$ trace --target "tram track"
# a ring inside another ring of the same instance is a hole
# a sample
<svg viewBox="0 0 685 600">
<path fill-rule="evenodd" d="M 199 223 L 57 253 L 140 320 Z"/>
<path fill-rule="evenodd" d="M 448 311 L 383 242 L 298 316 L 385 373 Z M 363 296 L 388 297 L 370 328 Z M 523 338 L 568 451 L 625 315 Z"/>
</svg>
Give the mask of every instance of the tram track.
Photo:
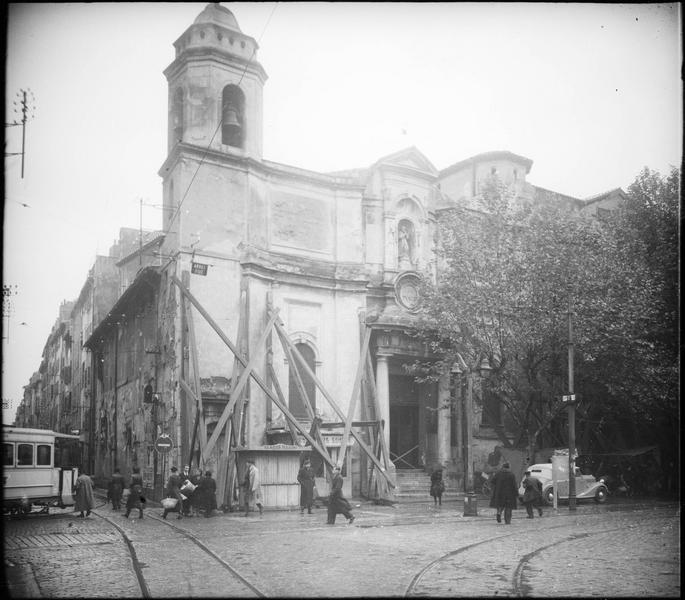
<svg viewBox="0 0 685 600">
<path fill-rule="evenodd" d="M 497 594 L 503 596 L 526 597 L 530 592 L 523 579 L 525 569 L 531 562 L 535 558 L 545 551 L 555 547 L 581 539 L 620 531 L 621 527 L 609 527 L 585 532 L 574 532 L 560 539 L 539 546 L 528 552 L 517 561 L 513 571 L 509 593 L 499 590 Z M 426 565 L 415 575 L 405 591 L 404 597 L 410 597 L 431 595 L 421 590 L 423 581 L 430 576 L 431 572 L 474 549 L 494 543 L 501 547 L 502 541 L 520 536 L 521 531 L 516 531 L 509 534 L 493 536 L 464 546 L 444 554 Z M 545 528 L 545 532 L 567 528 L 566 523 Z M 656 521 L 665 518 L 659 515 L 645 517 Z M 480 564 L 475 570 L 481 570 Z M 480 576 L 479 572 L 474 576 Z M 481 593 L 475 594 L 480 597 Z"/>
<path fill-rule="evenodd" d="M 263 598 L 268 596 L 263 592 L 246 577 L 193 534 L 182 528 L 155 515 L 148 513 L 145 519 L 153 520 L 167 527 L 177 534 L 190 541 L 206 555 L 212 559 L 225 571 L 257 597 Z M 107 522 L 119 532 L 127 546 L 132 562 L 132 567 L 139 584 L 142 597 L 147 598 L 152 597 L 143 569 L 149 566 L 140 560 L 136 551 L 135 541 L 130 537 L 125 529 L 111 518 L 94 512 L 93 514 Z"/>
</svg>

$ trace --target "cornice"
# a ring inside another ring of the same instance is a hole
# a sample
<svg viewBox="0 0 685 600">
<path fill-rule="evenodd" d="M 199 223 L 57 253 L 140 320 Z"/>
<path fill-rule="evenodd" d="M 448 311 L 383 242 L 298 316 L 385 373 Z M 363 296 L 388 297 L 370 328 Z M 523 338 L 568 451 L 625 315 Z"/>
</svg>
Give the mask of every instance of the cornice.
<svg viewBox="0 0 685 600">
<path fill-rule="evenodd" d="M 190 62 L 198 62 L 202 60 L 214 60 L 223 63 L 228 59 L 234 64 L 241 67 L 241 70 L 250 71 L 258 77 L 262 85 L 267 81 L 268 76 L 260 63 L 254 60 L 250 60 L 226 50 L 214 47 L 209 47 L 205 46 L 201 47 L 188 48 L 182 51 L 163 72 L 164 76 L 170 81 L 177 76 L 180 71 Z"/>
<path fill-rule="evenodd" d="M 252 157 L 224 152 L 211 148 L 193 145 L 186 142 L 179 142 L 172 149 L 158 171 L 158 175 L 163 178 L 180 159 L 185 158 L 193 160 L 201 160 L 205 163 L 210 162 L 222 166 L 230 166 L 259 176 L 266 180 L 270 178 L 284 180 L 303 181 L 333 190 L 346 190 L 361 194 L 365 186 L 345 180 L 319 173 L 268 161 L 257 160 Z"/>
</svg>

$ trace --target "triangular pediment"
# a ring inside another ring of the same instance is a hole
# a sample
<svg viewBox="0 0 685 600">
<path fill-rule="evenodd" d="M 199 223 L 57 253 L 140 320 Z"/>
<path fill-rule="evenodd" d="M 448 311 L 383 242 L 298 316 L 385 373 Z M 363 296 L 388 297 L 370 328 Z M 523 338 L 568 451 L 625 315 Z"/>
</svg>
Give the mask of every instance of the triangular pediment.
<svg viewBox="0 0 685 600">
<path fill-rule="evenodd" d="M 384 166 L 405 167 L 414 170 L 416 170 L 433 175 L 437 175 L 438 171 L 426 156 L 415 147 L 412 146 L 381 158 L 375 163 L 375 167 Z"/>
</svg>

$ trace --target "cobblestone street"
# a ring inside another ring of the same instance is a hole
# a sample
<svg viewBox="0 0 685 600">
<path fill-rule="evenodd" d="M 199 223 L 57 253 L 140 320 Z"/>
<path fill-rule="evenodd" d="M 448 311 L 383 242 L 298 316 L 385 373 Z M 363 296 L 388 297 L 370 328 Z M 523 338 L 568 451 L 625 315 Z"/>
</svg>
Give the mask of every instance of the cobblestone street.
<svg viewBox="0 0 685 600">
<path fill-rule="evenodd" d="M 152 597 L 355 596 L 601 596 L 680 597 L 680 509 L 675 502 L 637 501 L 606 505 L 580 504 L 574 514 L 565 506 L 546 510 L 544 517 L 527 520 L 522 509 L 515 511 L 512 525 L 496 524 L 492 508 L 480 508 L 477 517 L 463 517 L 463 501 L 450 502 L 435 510 L 427 501 L 389 507 L 358 501 L 352 526 L 339 517 L 336 526 L 325 525 L 325 509 L 317 508 L 312 515 L 300 515 L 299 511 L 266 511 L 263 517 L 221 513 L 215 517 L 160 521 L 161 508 L 150 508 L 141 522 L 101 505 L 88 519 L 76 519 L 72 513 L 5 521 L 5 564 L 11 597 Z M 132 566 L 136 560 L 140 564 L 145 594 Z M 136 554 L 134 560 L 118 527 L 126 534 Z"/>
</svg>

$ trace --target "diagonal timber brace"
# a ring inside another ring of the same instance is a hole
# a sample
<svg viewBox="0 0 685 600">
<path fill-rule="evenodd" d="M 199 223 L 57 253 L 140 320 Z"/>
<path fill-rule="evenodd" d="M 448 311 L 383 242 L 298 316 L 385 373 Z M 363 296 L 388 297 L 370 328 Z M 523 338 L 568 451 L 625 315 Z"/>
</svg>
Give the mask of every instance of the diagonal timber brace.
<svg viewBox="0 0 685 600">
<path fill-rule="evenodd" d="M 347 419 L 343 412 L 315 374 L 309 367 L 304 359 L 297 350 L 284 329 L 282 323 L 279 318 L 275 323 L 276 329 L 283 344 L 286 344 L 294 350 L 293 353 L 304 370 L 315 383 L 338 416 L 347 424 Z M 385 466 L 380 462 L 373 452 L 355 430 L 350 429 L 350 433 L 358 443 L 360 447 L 374 464 L 387 482 L 390 487 L 395 488 L 396 486 L 392 478 L 388 473 Z"/>
<path fill-rule="evenodd" d="M 173 274 L 170 278 L 180 291 L 193 305 L 229 348 L 236 358 L 243 366 L 248 374 L 294 426 L 331 467 L 335 466 L 334 462 L 323 448 L 310 436 L 308 431 L 301 425 L 284 404 L 274 394 L 258 374 L 249 366 L 236 347 L 200 303 L 181 281 Z M 217 425 L 212 438 L 220 433 L 224 426 Z M 205 449 L 207 456 L 211 450 L 210 445 L 213 439 L 209 439 Z M 277 325 L 278 321 L 276 319 L 273 325 Z"/>
</svg>

